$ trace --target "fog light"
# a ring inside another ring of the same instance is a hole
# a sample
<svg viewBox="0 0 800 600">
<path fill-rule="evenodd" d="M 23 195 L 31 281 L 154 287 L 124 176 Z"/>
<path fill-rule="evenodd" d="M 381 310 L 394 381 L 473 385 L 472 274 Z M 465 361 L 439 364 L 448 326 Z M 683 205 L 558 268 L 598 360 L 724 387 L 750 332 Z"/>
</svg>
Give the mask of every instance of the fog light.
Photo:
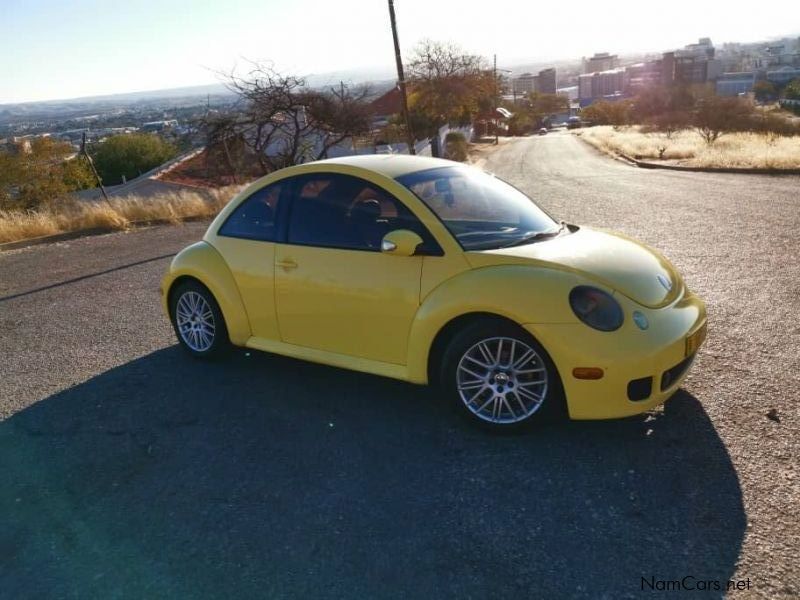
<svg viewBox="0 0 800 600">
<path fill-rule="evenodd" d="M 572 373 L 574 377 L 578 379 L 593 380 L 597 380 L 603 377 L 604 373 L 603 369 L 594 367 L 579 367 L 573 369 Z"/>
</svg>

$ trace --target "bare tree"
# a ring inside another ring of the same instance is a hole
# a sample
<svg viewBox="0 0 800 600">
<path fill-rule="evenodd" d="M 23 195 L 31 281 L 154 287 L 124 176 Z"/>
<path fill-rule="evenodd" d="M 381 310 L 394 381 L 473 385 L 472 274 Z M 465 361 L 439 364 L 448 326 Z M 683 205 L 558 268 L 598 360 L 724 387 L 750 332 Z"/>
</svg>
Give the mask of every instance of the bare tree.
<svg viewBox="0 0 800 600">
<path fill-rule="evenodd" d="M 235 113 L 214 111 L 208 113 L 198 121 L 198 125 L 205 133 L 206 138 L 205 167 L 207 177 L 220 174 L 212 166 L 220 162 L 225 165 L 225 170 L 232 179 L 234 183 L 238 183 L 237 175 L 241 173 L 244 156 L 237 155 L 234 161 L 234 152 L 231 148 L 242 149 L 242 136 L 239 130 L 239 116 Z"/>
<path fill-rule="evenodd" d="M 691 123 L 691 117 L 690 113 L 684 111 L 674 110 L 656 115 L 649 120 L 647 124 L 653 130 L 659 132 L 664 133 L 667 139 L 672 139 L 672 136 L 677 132 L 688 128 Z"/>
<path fill-rule="evenodd" d="M 712 94 L 699 99 L 693 116 L 692 123 L 695 130 L 704 140 L 708 145 L 712 145 L 718 138 L 726 133 L 750 129 L 752 113 L 751 107 L 745 102 L 737 98 L 719 97 Z"/>
<path fill-rule="evenodd" d="M 339 88 L 333 87 L 326 91 L 315 91 L 307 94 L 300 99 L 306 107 L 306 115 L 309 125 L 316 135 L 316 160 L 327 157 L 329 150 L 350 138 L 368 133 L 371 127 L 372 116 L 368 101 L 370 90 L 366 85 L 353 89 L 342 84 Z"/>
<path fill-rule="evenodd" d="M 250 71 L 242 76 L 232 73 L 225 76 L 226 86 L 238 96 L 238 102 L 230 113 L 207 116 L 204 126 L 209 144 L 221 145 L 230 167 L 234 171 L 233 162 L 227 152 L 225 142 L 238 136 L 252 153 L 263 173 L 303 162 L 325 158 L 333 147 L 348 139 L 368 133 L 371 125 L 371 116 L 367 99 L 370 91 L 365 88 L 353 89 L 343 84 L 336 88 L 321 90 L 308 87 L 304 79 L 291 75 L 283 75 L 270 67 L 252 62 Z"/>
<path fill-rule="evenodd" d="M 451 43 L 443 43 L 427 39 L 420 42 L 415 48 L 408 64 L 409 74 L 418 81 L 439 81 L 447 79 L 461 79 L 480 75 L 488 69 L 484 57 L 465 53 L 461 47 Z"/>
</svg>

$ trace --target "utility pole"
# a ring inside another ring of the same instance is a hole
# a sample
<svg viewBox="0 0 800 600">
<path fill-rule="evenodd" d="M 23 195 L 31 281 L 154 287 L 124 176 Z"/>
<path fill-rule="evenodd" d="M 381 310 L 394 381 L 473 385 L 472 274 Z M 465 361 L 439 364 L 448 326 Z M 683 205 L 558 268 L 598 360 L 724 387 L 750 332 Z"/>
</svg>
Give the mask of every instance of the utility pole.
<svg viewBox="0 0 800 600">
<path fill-rule="evenodd" d="M 498 123 L 497 113 L 498 103 L 498 95 L 497 72 L 497 57 L 495 53 L 493 56 L 493 66 L 494 88 L 494 109 L 495 131 L 495 145 L 499 144 Z"/>
<path fill-rule="evenodd" d="M 388 4 L 393 38 L 399 87 L 401 95 L 402 108 L 403 116 L 406 128 L 406 136 L 409 154 L 415 155 L 414 138 L 410 125 L 406 87 L 402 61 L 398 37 L 393 0 L 388 0 Z"/>
<path fill-rule="evenodd" d="M 87 150 L 86 145 L 86 133 L 85 130 L 82 134 L 82 139 L 80 152 L 84 155 L 96 179 L 102 195 L 106 202 L 110 204 L 109 198 L 103 185 L 100 177 L 93 163 L 93 161 Z"/>
</svg>

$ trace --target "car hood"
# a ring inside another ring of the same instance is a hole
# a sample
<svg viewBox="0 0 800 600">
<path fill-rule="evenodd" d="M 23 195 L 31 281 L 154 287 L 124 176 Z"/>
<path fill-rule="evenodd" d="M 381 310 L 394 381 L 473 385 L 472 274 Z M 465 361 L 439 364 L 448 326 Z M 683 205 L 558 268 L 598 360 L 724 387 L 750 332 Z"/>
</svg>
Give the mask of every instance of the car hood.
<svg viewBox="0 0 800 600">
<path fill-rule="evenodd" d="M 582 227 L 573 233 L 566 234 L 547 240 L 509 248 L 467 252 L 466 255 L 472 267 L 476 268 L 504 264 L 525 264 L 574 272 L 623 294 L 641 305 L 654 308 L 671 303 L 682 293 L 683 283 L 678 273 L 668 260 L 654 250 L 624 235 Z"/>
</svg>

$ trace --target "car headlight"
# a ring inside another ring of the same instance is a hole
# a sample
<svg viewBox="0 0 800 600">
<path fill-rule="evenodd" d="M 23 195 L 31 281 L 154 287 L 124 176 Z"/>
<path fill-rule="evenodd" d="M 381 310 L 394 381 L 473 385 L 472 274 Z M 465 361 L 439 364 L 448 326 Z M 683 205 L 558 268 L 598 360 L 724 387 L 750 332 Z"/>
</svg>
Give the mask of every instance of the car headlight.
<svg viewBox="0 0 800 600">
<path fill-rule="evenodd" d="M 589 286 L 577 286 L 570 292 L 569 297 L 570 306 L 575 314 L 582 322 L 595 329 L 602 331 L 613 331 L 619 328 L 624 320 L 624 314 L 620 305 L 611 295 L 599 289 Z"/>
</svg>

